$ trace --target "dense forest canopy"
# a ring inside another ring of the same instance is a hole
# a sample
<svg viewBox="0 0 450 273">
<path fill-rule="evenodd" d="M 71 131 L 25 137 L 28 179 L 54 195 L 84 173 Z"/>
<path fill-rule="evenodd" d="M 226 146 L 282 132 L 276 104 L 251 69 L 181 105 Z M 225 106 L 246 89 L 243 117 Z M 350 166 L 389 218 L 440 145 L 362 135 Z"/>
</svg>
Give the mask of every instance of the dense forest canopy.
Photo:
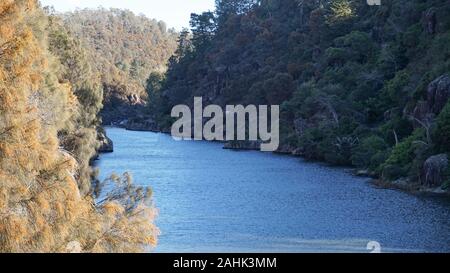
<svg viewBox="0 0 450 273">
<path fill-rule="evenodd" d="M 120 110 L 121 104 L 130 105 L 144 104 L 146 100 L 145 83 L 151 72 L 163 73 L 166 69 L 168 60 L 176 49 L 176 42 L 178 35 L 173 29 L 168 29 L 164 22 L 149 19 L 142 15 L 137 16 L 129 10 L 109 9 L 100 8 L 95 10 L 87 9 L 78 10 L 68 13 L 60 14 L 67 29 L 81 42 L 87 53 L 88 57 L 92 60 L 92 64 L 100 76 L 104 91 L 104 120 L 106 124 L 125 118 L 131 113 L 125 112 L 131 108 Z"/>
<path fill-rule="evenodd" d="M 205 104 L 280 104 L 282 108 L 282 145 L 280 151 L 341 165 L 353 165 L 390 181 L 405 177 L 414 182 L 420 181 L 423 185 L 448 187 L 450 174 L 448 167 L 450 109 L 450 2 L 442 0 L 402 0 L 382 1 L 381 6 L 369 6 L 365 0 L 274 0 L 249 1 L 217 0 L 217 11 L 191 15 L 192 38 L 187 31 L 180 34 L 177 51 L 171 59 L 168 72 L 164 75 L 153 74 L 149 79 L 147 89 L 151 99 L 149 109 L 164 131 L 171 125 L 170 110 L 176 104 L 192 104 L 193 96 L 202 96 Z"/>
</svg>

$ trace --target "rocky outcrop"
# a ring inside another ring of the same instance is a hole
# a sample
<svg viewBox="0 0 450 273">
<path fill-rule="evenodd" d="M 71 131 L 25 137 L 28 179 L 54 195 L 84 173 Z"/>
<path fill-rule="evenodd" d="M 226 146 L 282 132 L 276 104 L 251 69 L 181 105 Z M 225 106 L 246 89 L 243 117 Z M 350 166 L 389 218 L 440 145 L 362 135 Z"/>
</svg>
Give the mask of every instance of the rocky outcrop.
<svg viewBox="0 0 450 273">
<path fill-rule="evenodd" d="M 100 145 L 98 149 L 98 153 L 111 153 L 114 151 L 113 146 L 113 141 L 108 137 L 107 136 L 105 131 L 103 128 L 99 127 L 98 129 L 97 138 Z"/>
<path fill-rule="evenodd" d="M 446 178 L 446 174 L 449 165 L 448 158 L 446 154 L 440 154 L 431 157 L 426 160 L 424 164 L 421 176 L 421 182 L 423 186 L 432 188 L 433 187 L 441 187 Z"/>
<path fill-rule="evenodd" d="M 146 107 L 146 103 L 138 94 L 129 92 L 124 86 L 120 86 L 110 85 L 104 84 L 104 106 L 100 114 L 104 125 L 116 125 L 122 121 L 131 117 L 137 116 L 143 113 Z"/>
<path fill-rule="evenodd" d="M 427 89 L 427 100 L 429 108 L 431 112 L 437 115 L 442 111 L 450 97 L 450 75 L 444 74 L 433 81 L 429 85 Z"/>
<path fill-rule="evenodd" d="M 414 123 L 417 128 L 421 126 L 419 121 L 423 122 L 429 120 L 433 120 L 443 109 L 450 98 L 450 75 L 444 74 L 433 81 L 428 85 L 427 90 L 426 97 L 426 101 L 421 100 L 416 103 L 415 108 L 411 111 L 405 110 L 405 114 L 410 115 L 415 119 Z"/>
<path fill-rule="evenodd" d="M 301 149 L 289 144 L 280 144 L 279 148 L 275 151 L 275 153 L 282 154 L 297 156 L 303 156 L 304 154 L 302 150 Z"/>
<path fill-rule="evenodd" d="M 157 124 L 152 118 L 144 116 L 138 116 L 127 120 L 123 125 L 127 130 L 136 131 L 144 131 L 159 132 L 160 130 Z"/>
</svg>

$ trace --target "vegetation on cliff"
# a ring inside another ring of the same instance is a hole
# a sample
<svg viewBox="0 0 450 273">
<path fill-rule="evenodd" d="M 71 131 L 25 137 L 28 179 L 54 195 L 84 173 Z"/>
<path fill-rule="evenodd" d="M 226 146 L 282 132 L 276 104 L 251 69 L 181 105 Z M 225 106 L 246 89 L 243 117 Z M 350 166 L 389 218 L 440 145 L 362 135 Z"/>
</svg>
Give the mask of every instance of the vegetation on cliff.
<svg viewBox="0 0 450 273">
<path fill-rule="evenodd" d="M 180 36 L 177 50 L 171 59 L 168 71 L 165 75 L 153 75 L 149 78 L 147 90 L 151 99 L 149 109 L 163 129 L 171 126 L 170 109 L 177 104 L 192 104 L 193 96 L 202 96 L 205 104 L 280 104 L 282 108 L 282 150 L 316 160 L 321 160 L 340 165 L 353 165 L 388 180 L 404 178 L 427 185 L 427 177 L 433 177 L 438 169 L 448 169 L 448 156 L 450 149 L 448 134 L 450 98 L 450 3 L 443 0 L 404 0 L 382 1 L 381 6 L 369 6 L 365 0 L 272 0 L 248 1 L 217 0 L 217 11 L 191 15 L 192 35 L 185 31 Z M 438 153 L 443 160 L 436 161 L 440 168 L 427 168 L 425 162 L 434 159 Z M 444 188 L 449 180 L 448 171 L 440 174 Z"/>
<path fill-rule="evenodd" d="M 144 16 L 138 16 L 127 10 L 112 9 L 108 10 L 100 8 L 94 10 L 88 9 L 78 10 L 74 12 L 61 14 L 66 27 L 83 45 L 89 58 L 94 61 L 93 68 L 98 72 L 104 92 L 104 110 L 102 114 L 105 124 L 121 121 L 139 112 L 139 106 L 145 104 L 147 97 L 145 90 L 146 80 L 151 72 L 165 72 L 168 60 L 176 49 L 176 40 L 178 35 L 173 29 L 168 29 L 165 23 L 161 21 L 151 20 Z"/>
<path fill-rule="evenodd" d="M 0 220 L 0 252 L 119 252 L 142 251 L 156 243 L 158 231 L 153 222 L 155 211 L 151 204 L 151 193 L 148 189 L 134 186 L 128 173 L 121 177 L 114 176 L 103 182 L 96 181 L 91 185 L 94 174 L 89 164 L 97 146 L 96 127 L 99 121 L 97 116 L 102 104 L 102 90 L 99 78 L 87 61 L 89 57 L 76 39 L 72 37 L 58 18 L 47 14 L 40 8 L 36 0 L 2 0 L 0 4 Z"/>
</svg>

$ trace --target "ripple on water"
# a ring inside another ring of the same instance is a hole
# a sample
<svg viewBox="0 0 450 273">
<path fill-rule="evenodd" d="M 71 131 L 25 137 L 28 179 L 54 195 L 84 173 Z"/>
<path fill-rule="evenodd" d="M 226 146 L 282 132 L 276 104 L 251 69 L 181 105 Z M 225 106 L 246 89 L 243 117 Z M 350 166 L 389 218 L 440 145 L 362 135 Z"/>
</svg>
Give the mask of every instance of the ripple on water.
<svg viewBox="0 0 450 273">
<path fill-rule="evenodd" d="M 102 155 L 97 163 L 103 179 L 113 172 L 119 173 L 131 170 L 136 183 L 151 186 L 154 192 L 156 205 L 160 212 L 157 223 L 162 232 L 156 251 L 163 252 L 367 252 L 366 246 L 369 241 L 380 242 L 382 250 L 392 252 L 413 252 L 417 251 L 440 252 L 450 252 L 450 203 L 434 198 L 421 198 L 396 191 L 375 189 L 364 179 L 351 176 L 345 169 L 328 167 L 321 164 L 307 163 L 297 158 L 253 151 L 240 152 L 222 149 L 220 143 L 196 142 L 190 141 L 178 142 L 166 135 L 147 132 L 131 132 L 116 128 L 108 128 L 107 132 L 114 142 L 115 153 Z"/>
</svg>

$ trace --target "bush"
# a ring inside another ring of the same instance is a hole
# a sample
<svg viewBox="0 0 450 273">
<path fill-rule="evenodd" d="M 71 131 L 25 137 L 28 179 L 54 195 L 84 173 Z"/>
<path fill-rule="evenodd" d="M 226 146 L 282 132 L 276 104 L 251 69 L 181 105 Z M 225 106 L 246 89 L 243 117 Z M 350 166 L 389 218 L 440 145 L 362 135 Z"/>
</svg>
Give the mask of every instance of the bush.
<svg viewBox="0 0 450 273">
<path fill-rule="evenodd" d="M 424 131 L 421 129 L 416 129 L 412 135 L 401 142 L 394 147 L 389 157 L 383 165 L 382 167 L 383 177 L 393 180 L 397 179 L 401 177 L 406 176 L 410 173 L 413 162 L 417 156 L 416 152 L 419 147 L 423 147 L 423 144 L 418 144 L 424 137 Z"/>
<path fill-rule="evenodd" d="M 376 136 L 369 136 L 361 141 L 361 143 L 353 150 L 352 159 L 352 163 L 356 166 L 362 168 L 368 168 L 372 170 L 376 169 L 379 165 L 384 162 L 386 154 L 386 150 L 388 147 L 384 140 L 380 137 Z"/>
<path fill-rule="evenodd" d="M 437 120 L 437 124 L 436 128 L 433 133 L 433 139 L 436 144 L 438 151 L 438 152 L 443 153 L 450 152 L 450 102 L 447 103 L 447 104 L 439 115 Z"/>
<path fill-rule="evenodd" d="M 335 42 L 337 44 L 341 44 L 348 49 L 347 55 L 351 57 L 352 60 L 359 62 L 363 62 L 367 61 L 372 54 L 374 50 L 374 45 L 368 33 L 357 31 L 352 31 L 351 33 L 344 36 L 336 39 Z"/>
<path fill-rule="evenodd" d="M 385 88 L 385 90 L 389 98 L 394 102 L 401 102 L 405 100 L 407 92 L 406 89 L 407 85 L 409 82 L 410 76 L 408 72 L 404 70 L 399 72 L 398 72 L 394 78 L 388 82 Z"/>
</svg>

